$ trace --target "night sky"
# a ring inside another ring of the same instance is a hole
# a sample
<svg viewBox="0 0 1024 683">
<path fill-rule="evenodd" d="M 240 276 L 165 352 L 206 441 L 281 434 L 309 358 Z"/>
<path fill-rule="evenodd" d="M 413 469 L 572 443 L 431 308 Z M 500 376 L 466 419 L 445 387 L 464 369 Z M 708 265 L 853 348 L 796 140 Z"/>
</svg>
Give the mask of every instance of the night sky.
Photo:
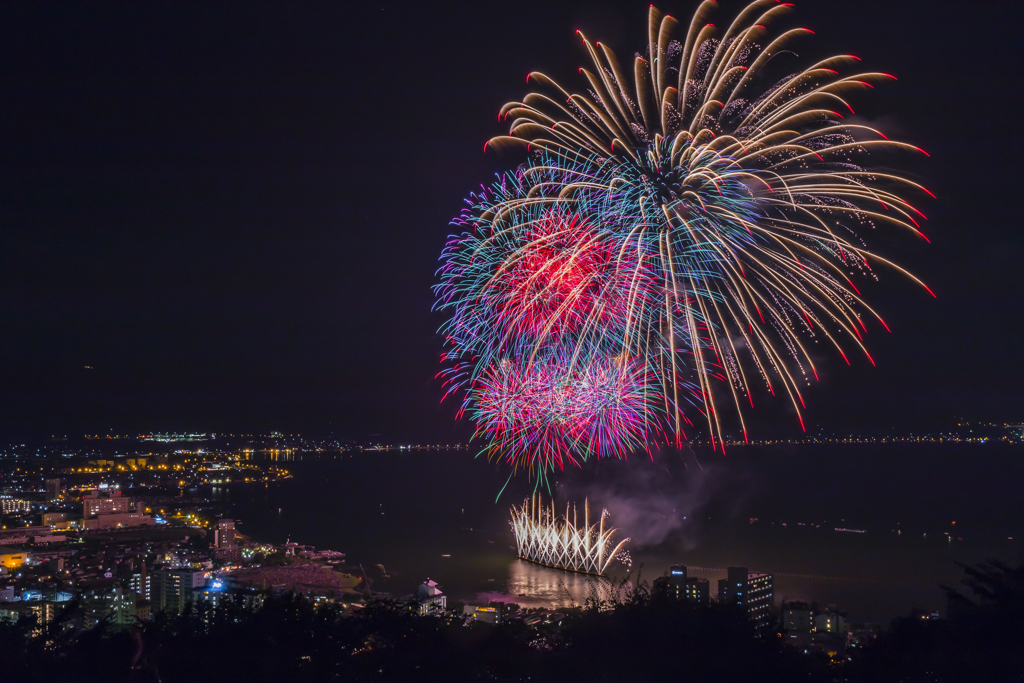
<svg viewBox="0 0 1024 683">
<path fill-rule="evenodd" d="M 525 74 L 538 69 L 582 90 L 575 69 L 587 61 L 574 29 L 628 57 L 646 46 L 646 2 L 310 3 L 32 3 L 0 4 L 0 435 L 193 429 L 203 431 L 282 430 L 418 441 L 447 441 L 469 433 L 453 421 L 454 405 L 438 405 L 439 315 L 430 312 L 437 258 L 465 194 L 522 159 L 482 152 L 484 140 L 507 131 L 495 118 L 500 105 L 526 94 Z M 922 428 L 967 419 L 1024 420 L 1022 232 L 1019 102 L 1023 60 L 1021 2 L 803 0 L 787 22 L 812 28 L 818 35 L 795 43 L 803 64 L 826 54 L 856 53 L 867 69 L 891 72 L 900 79 L 854 99 L 856 112 L 891 136 L 927 149 L 931 159 L 908 157 L 903 168 L 939 196 L 920 203 L 932 243 L 882 233 L 870 243 L 926 280 L 938 300 L 890 272 L 868 294 L 894 332 L 873 328 L 868 340 L 877 369 L 862 358 L 829 356 L 808 399 L 808 426 L 832 431 Z M 784 406 L 760 404 L 751 434 L 800 430 Z M 697 2 L 661 3 L 667 13 L 688 18 Z M 724 18 L 742 3 L 722 1 Z"/>
</svg>

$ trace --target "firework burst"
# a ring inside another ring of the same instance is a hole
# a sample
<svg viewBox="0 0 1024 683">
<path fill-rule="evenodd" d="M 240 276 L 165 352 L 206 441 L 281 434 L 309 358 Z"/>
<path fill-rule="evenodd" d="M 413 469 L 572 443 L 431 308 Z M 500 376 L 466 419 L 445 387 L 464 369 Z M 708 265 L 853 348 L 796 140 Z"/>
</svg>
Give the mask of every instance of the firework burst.
<svg viewBox="0 0 1024 683">
<path fill-rule="evenodd" d="M 721 31 L 707 21 L 714 2 L 703 2 L 678 40 L 676 20 L 650 8 L 648 49 L 624 70 L 609 47 L 580 37 L 593 65 L 580 71 L 588 86 L 583 94 L 571 92 L 540 72 L 527 79 L 543 89 L 502 108 L 500 118 L 510 123 L 510 134 L 489 140 L 490 149 L 522 148 L 531 160 L 475 196 L 457 222 L 465 232 L 452 238 L 442 258 L 439 306 L 449 312 L 445 378 L 451 391 L 460 390 L 490 449 L 539 473 L 594 454 L 622 456 L 665 428 L 677 443 L 687 437 L 688 413 L 696 410 L 716 446 L 723 440 L 722 402 L 729 404 L 745 436 L 744 409 L 753 406 L 755 383 L 789 399 L 803 425 L 801 388 L 818 375 L 808 344 L 823 342 L 848 363 L 851 349 L 869 356 L 864 340 L 868 320 L 884 321 L 863 299 L 852 277 L 874 277 L 879 263 L 919 280 L 866 247 L 860 235 L 874 228 L 892 227 L 920 235 L 920 213 L 903 195 L 927 190 L 908 179 L 866 168 L 873 153 L 921 150 L 887 138 L 878 130 L 845 120 L 851 95 L 894 77 L 878 72 L 848 73 L 861 60 L 851 55 L 839 55 L 776 79 L 769 74 L 793 54 L 785 48 L 810 30 L 771 30 L 792 7 L 769 0 L 756 0 Z M 583 401 L 578 411 L 560 407 L 589 368 L 609 368 L 619 358 L 620 389 L 604 394 L 621 400 L 617 427 L 594 429 L 601 401 Z M 611 448 L 597 445 L 609 432 L 619 435 Z"/>
<path fill-rule="evenodd" d="M 540 497 L 535 495 L 521 506 L 512 508 L 510 522 L 517 544 L 519 557 L 547 566 L 579 572 L 603 575 L 609 563 L 618 556 L 629 539 L 624 539 L 616 544 L 612 540 L 615 529 L 605 527 L 605 520 L 608 515 L 607 509 L 603 511 L 597 524 L 590 524 L 589 506 L 585 501 L 582 527 L 578 525 L 576 511 L 567 506 L 565 516 L 560 518 L 556 515 L 553 500 L 549 507 L 542 504 Z"/>
<path fill-rule="evenodd" d="M 538 466 L 541 472 L 563 467 L 566 462 L 577 464 L 591 455 L 623 457 L 646 444 L 656 418 L 654 375 L 645 365 L 643 358 L 595 357 L 583 361 L 556 355 L 540 360 L 504 360 L 489 368 L 468 389 L 466 399 L 479 430 L 477 435 L 486 439 L 497 452 L 504 453 L 511 465 L 525 467 Z"/>
</svg>

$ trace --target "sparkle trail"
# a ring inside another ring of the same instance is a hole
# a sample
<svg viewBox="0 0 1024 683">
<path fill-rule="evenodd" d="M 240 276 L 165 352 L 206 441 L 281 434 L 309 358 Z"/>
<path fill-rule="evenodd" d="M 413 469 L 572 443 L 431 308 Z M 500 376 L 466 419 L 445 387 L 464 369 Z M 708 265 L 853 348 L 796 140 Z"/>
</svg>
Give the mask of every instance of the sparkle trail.
<svg viewBox="0 0 1024 683">
<path fill-rule="evenodd" d="M 616 530 L 611 528 L 605 528 L 605 519 L 608 515 L 607 510 L 602 511 L 599 522 L 594 524 L 589 523 L 589 504 L 584 503 L 584 523 L 579 527 L 575 509 L 566 508 L 565 516 L 560 518 L 556 514 L 553 500 L 550 507 L 543 505 L 539 495 L 534 495 L 521 506 L 512 508 L 510 524 L 516 540 L 519 557 L 542 565 L 584 573 L 603 575 L 609 563 L 624 552 L 623 548 L 629 539 L 625 539 L 613 545 L 612 537 Z"/>
</svg>

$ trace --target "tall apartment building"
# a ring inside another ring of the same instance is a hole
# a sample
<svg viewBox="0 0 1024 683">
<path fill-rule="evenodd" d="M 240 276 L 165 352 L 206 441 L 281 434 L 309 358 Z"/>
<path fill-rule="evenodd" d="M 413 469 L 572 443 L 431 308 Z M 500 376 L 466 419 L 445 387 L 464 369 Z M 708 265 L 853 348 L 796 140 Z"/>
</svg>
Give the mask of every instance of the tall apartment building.
<svg viewBox="0 0 1024 683">
<path fill-rule="evenodd" d="M 61 478 L 45 479 L 45 487 L 48 500 L 53 501 L 57 500 L 60 498 L 63 491 Z"/>
<path fill-rule="evenodd" d="M 205 586 L 205 572 L 198 572 L 186 569 L 163 569 L 152 572 L 151 599 L 154 611 L 166 611 L 181 614 L 188 603 L 193 601 L 193 589 Z"/>
<path fill-rule="evenodd" d="M 138 597 L 133 591 L 119 587 L 112 591 L 110 598 L 111 604 L 111 619 L 114 625 L 118 627 L 127 627 L 134 626 L 136 622 L 136 605 Z"/>
<path fill-rule="evenodd" d="M 130 589 L 135 593 L 143 600 L 148 601 L 152 601 L 152 574 L 148 573 L 144 561 L 140 566 L 139 571 L 135 572 L 130 575 L 129 584 Z"/>
<path fill-rule="evenodd" d="M 719 602 L 726 604 L 735 604 L 744 608 L 753 622 L 760 628 L 768 626 L 771 622 L 773 603 L 773 574 L 761 573 L 750 573 L 746 567 L 729 567 L 727 571 L 727 578 L 718 580 L 718 594 Z"/>
<path fill-rule="evenodd" d="M 235 546 L 236 536 L 234 520 L 228 519 L 219 519 L 218 526 L 215 532 L 215 546 L 218 548 L 231 548 Z"/>
<path fill-rule="evenodd" d="M 709 580 L 693 577 L 689 577 L 687 567 L 682 565 L 673 565 L 670 569 L 666 584 L 670 595 L 679 600 L 688 600 L 707 605 L 709 601 Z"/>
<path fill-rule="evenodd" d="M 80 597 L 85 625 L 90 628 L 104 620 L 117 629 L 128 628 L 136 625 L 136 604 L 138 597 L 134 592 L 120 586 L 100 588 L 84 591 Z"/>
</svg>

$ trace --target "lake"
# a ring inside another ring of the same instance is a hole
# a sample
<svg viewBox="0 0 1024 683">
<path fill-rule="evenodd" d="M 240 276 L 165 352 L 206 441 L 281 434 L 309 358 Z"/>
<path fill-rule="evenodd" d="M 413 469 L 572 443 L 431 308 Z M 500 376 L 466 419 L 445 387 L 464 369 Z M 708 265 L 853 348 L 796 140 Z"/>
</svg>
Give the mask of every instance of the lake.
<svg viewBox="0 0 1024 683">
<path fill-rule="evenodd" d="M 963 573 L 956 562 L 972 563 L 995 557 L 1015 564 L 1024 560 L 1024 447 L 997 444 L 878 444 L 733 447 L 727 456 L 704 451 L 673 451 L 621 461 L 598 461 L 553 477 L 556 506 L 590 501 L 592 519 L 607 509 L 620 538 L 628 536 L 633 572 L 651 581 L 677 562 L 692 567 L 691 574 L 711 579 L 711 592 L 731 564 L 775 574 L 775 598 L 814 600 L 847 610 L 852 621 L 884 621 L 915 608 L 945 610 L 940 584 L 958 585 Z M 399 596 L 429 577 L 439 583 L 450 599 L 472 602 L 503 598 L 526 605 L 560 605 L 584 599 L 594 579 L 518 560 L 508 522 L 510 506 L 521 503 L 534 489 L 523 476 L 508 481 L 508 469 L 465 452 L 386 452 L 299 454 L 277 462 L 291 470 L 295 478 L 265 487 L 214 488 L 212 498 L 222 503 L 226 514 L 242 521 L 241 532 L 266 543 L 292 541 L 347 553 L 347 561 L 367 568 L 382 563 L 391 577 L 374 581 L 373 588 Z M 615 560 L 608 571 L 615 579 L 626 575 L 626 566 Z"/>
</svg>

